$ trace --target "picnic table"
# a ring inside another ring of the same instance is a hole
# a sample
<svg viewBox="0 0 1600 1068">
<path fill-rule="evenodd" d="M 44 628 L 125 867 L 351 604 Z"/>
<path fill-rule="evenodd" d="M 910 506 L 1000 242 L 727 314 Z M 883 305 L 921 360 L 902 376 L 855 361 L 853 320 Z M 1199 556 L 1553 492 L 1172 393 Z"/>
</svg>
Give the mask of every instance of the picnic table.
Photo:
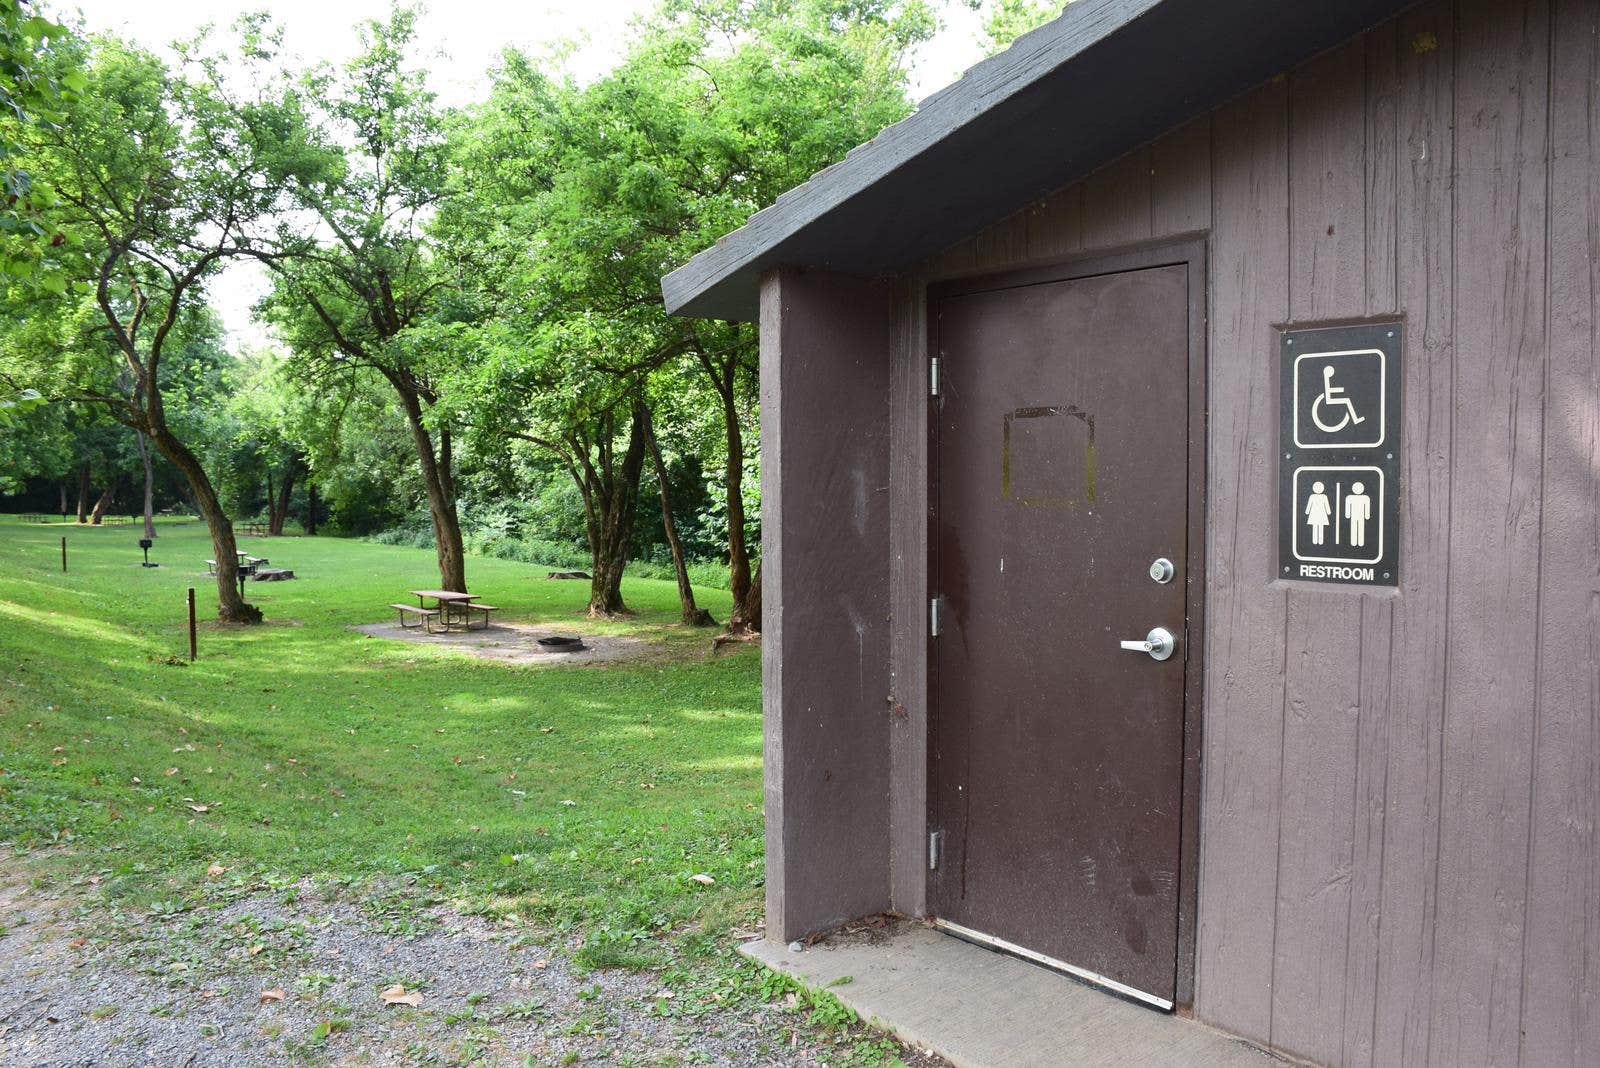
<svg viewBox="0 0 1600 1068">
<path fill-rule="evenodd" d="M 259 568 L 269 565 L 270 561 L 266 558 L 256 557 L 246 552 L 236 550 L 237 564 L 241 570 L 252 567 Z M 216 561 L 212 559 L 206 559 L 208 574 L 216 574 Z"/>
<path fill-rule="evenodd" d="M 483 603 L 477 599 L 477 595 L 455 591 L 437 590 L 413 590 L 409 593 L 418 598 L 418 606 L 395 603 L 390 606 L 398 611 L 400 627 L 415 627 L 415 623 L 407 623 L 407 618 L 419 618 L 423 627 L 431 634 L 436 621 L 445 633 L 456 624 L 470 631 L 474 612 L 482 612 L 482 627 L 487 629 L 491 612 L 498 611 L 497 607 Z M 430 607 L 426 602 L 430 599 L 436 603 Z"/>
</svg>

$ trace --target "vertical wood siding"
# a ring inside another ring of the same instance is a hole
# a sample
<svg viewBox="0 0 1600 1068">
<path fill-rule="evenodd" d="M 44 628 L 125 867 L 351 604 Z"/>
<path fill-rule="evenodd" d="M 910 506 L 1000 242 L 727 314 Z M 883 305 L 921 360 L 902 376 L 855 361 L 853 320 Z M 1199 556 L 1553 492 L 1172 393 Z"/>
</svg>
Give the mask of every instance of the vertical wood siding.
<svg viewBox="0 0 1600 1068">
<path fill-rule="evenodd" d="M 1600 4 L 1562 0 L 1553 5 L 1551 139 L 1547 228 L 1549 275 L 1547 376 L 1545 389 L 1538 657 L 1532 762 L 1531 829 L 1522 979 L 1522 1061 L 1527 1064 L 1594 1063 L 1600 1044 L 1600 853 L 1595 847 L 1600 805 L 1600 627 L 1600 453 L 1600 211 Z"/>
<path fill-rule="evenodd" d="M 914 295 L 922 281 L 1202 231 L 1210 247 L 1207 656 L 1196 1014 L 1211 1023 L 1319 1062 L 1344 1065 L 1441 1064 L 1596 1065 L 1600 1054 L 1600 322 L 1600 0 L 1434 0 L 1190 123 L 964 242 L 923 267 L 903 292 L 896 406 L 915 421 L 923 373 Z M 1276 582 L 1276 324 L 1404 315 L 1402 583 L 1392 592 Z M 921 510 L 914 478 L 897 511 L 896 611 L 920 601 Z M 919 699 L 920 640 L 895 649 L 896 686 Z M 896 842 L 917 842 L 921 777 L 908 768 L 895 793 L 912 792 Z M 923 446 L 909 437 L 896 444 L 914 463 Z"/>
</svg>

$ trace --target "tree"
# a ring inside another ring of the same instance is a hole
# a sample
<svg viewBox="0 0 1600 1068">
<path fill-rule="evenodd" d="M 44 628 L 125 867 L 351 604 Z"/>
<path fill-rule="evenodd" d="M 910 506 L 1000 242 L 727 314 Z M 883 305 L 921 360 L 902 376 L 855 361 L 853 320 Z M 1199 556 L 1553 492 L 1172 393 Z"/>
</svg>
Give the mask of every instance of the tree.
<svg viewBox="0 0 1600 1068">
<path fill-rule="evenodd" d="M 152 539 L 157 537 L 154 521 L 154 501 L 155 475 L 151 449 L 147 436 L 139 430 L 133 430 L 135 445 L 141 464 L 143 479 L 142 510 L 143 538 Z"/>
<path fill-rule="evenodd" d="M 698 324 L 664 314 L 659 276 L 743 222 L 755 211 L 911 110 L 905 91 L 906 51 L 931 33 L 934 21 L 923 4 L 890 0 L 670 0 L 637 29 L 621 66 L 589 86 L 573 86 L 514 52 L 506 55 L 489 100 L 455 138 L 463 193 L 441 212 L 439 231 L 458 274 L 489 318 L 522 324 L 513 343 L 481 346 L 500 365 L 522 359 L 540 368 L 527 376 L 495 374 L 485 380 L 498 386 L 515 380 L 548 396 L 524 395 L 522 404 L 545 407 L 595 390 L 563 388 L 561 370 L 528 339 L 561 337 L 566 372 L 586 381 L 598 372 L 618 379 L 610 394 L 644 390 L 651 375 L 700 376 L 709 387 L 723 428 L 727 550 L 736 601 L 744 602 L 752 591 L 742 479 L 754 411 L 755 333 L 735 324 Z"/>
<path fill-rule="evenodd" d="M 30 478 L 65 474 L 72 442 L 65 429 L 63 408 L 45 406 L 43 397 L 36 390 L 26 389 L 0 396 L 0 494 L 20 493 Z"/>
<path fill-rule="evenodd" d="M 585 535 L 591 557 L 589 613 L 597 617 L 627 613 L 620 587 L 633 537 L 640 482 L 647 450 L 648 415 L 639 378 L 619 376 L 590 357 L 614 349 L 613 323 L 603 316 L 548 316 L 530 323 L 522 319 L 491 319 L 465 336 L 450 384 L 459 403 L 472 410 L 478 438 L 489 441 L 529 443 L 556 460 L 571 479 L 582 499 Z"/>
<path fill-rule="evenodd" d="M 310 475 L 313 454 L 328 455 L 337 448 L 338 413 L 347 399 L 342 394 L 303 389 L 290 372 L 288 360 L 273 349 L 246 350 L 231 373 L 226 404 L 220 416 L 224 423 L 213 435 L 229 457 L 232 474 L 227 489 L 239 508 L 266 510 L 268 536 L 281 536 L 285 531 L 297 487 Z"/>
<path fill-rule="evenodd" d="M 664 535 L 668 543 L 680 599 L 681 621 L 692 626 L 714 625 L 714 620 L 709 611 L 698 606 L 689 578 L 685 553 L 679 534 L 671 500 L 669 473 L 655 428 L 654 417 L 649 408 L 641 404 L 636 410 L 636 417 L 641 420 L 642 434 L 657 482 Z"/>
<path fill-rule="evenodd" d="M 1072 0 L 965 0 L 968 6 L 982 16 L 980 42 L 986 55 L 993 55 L 1008 48 L 1017 38 L 1057 18 Z"/>
<path fill-rule="evenodd" d="M 69 30 L 29 10 L 34 6 L 23 0 L 0 0 L 0 236 L 0 275 L 25 278 L 52 293 L 64 294 L 71 270 L 81 267 L 81 241 L 58 219 L 58 199 L 49 181 L 38 174 L 26 158 L 33 135 L 62 121 L 61 108 L 87 85 L 78 61 L 80 52 Z"/>
<path fill-rule="evenodd" d="M 443 119 L 423 74 L 406 55 L 416 37 L 416 10 L 396 5 L 386 21 L 369 20 L 360 27 L 362 51 L 339 72 L 320 68 L 301 78 L 295 91 L 312 107 L 325 161 L 319 170 L 303 172 L 288 188 L 294 206 L 330 239 L 307 239 L 302 218 L 281 225 L 274 246 L 257 254 L 274 272 L 274 291 L 260 308 L 278 329 L 293 353 L 292 367 L 308 389 L 354 374 L 378 376 L 391 387 L 404 413 L 430 511 L 442 588 L 467 591 L 451 422 L 437 414 L 441 399 L 438 353 L 431 330 L 447 280 L 438 270 L 424 228 L 445 193 L 447 170 Z"/>
<path fill-rule="evenodd" d="M 219 618 L 229 622 L 258 622 L 261 612 L 244 601 L 236 581 L 236 545 L 231 523 L 198 456 L 180 433 L 182 411 L 169 418 L 166 390 L 180 368 L 168 366 L 168 357 L 185 343 L 206 341 L 216 326 L 204 311 L 204 284 L 227 259 L 251 252 L 252 229 L 279 205 L 279 191 L 294 174 L 267 164 L 292 159 L 285 149 L 299 127 L 293 102 L 263 98 L 244 103 L 228 100 L 216 72 L 221 62 L 192 53 L 191 76 L 170 71 L 152 55 L 110 38 L 99 38 L 90 50 L 84 92 L 66 105 L 64 122 L 32 128 L 23 157 L 35 173 L 50 175 L 66 226 L 86 237 L 85 269 L 73 282 L 90 297 L 25 306 L 10 325 L 14 334 L 27 335 L 31 370 L 51 381 L 53 393 L 76 402 L 102 405 L 117 421 L 142 434 L 182 474 L 211 534 L 217 567 Z"/>
</svg>

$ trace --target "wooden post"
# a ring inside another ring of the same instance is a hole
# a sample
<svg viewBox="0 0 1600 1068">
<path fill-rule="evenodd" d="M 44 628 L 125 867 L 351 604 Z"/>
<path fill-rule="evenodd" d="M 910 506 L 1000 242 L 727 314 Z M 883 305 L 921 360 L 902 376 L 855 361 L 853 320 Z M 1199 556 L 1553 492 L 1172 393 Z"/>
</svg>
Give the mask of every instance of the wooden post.
<svg viewBox="0 0 1600 1068">
<path fill-rule="evenodd" d="M 61 539 L 61 557 L 62 569 L 64 573 L 67 571 L 67 539 L 64 535 Z"/>
<path fill-rule="evenodd" d="M 192 662 L 197 658 L 196 612 L 195 605 L 195 589 L 191 587 L 187 591 L 188 631 L 189 645 L 189 660 Z"/>
</svg>

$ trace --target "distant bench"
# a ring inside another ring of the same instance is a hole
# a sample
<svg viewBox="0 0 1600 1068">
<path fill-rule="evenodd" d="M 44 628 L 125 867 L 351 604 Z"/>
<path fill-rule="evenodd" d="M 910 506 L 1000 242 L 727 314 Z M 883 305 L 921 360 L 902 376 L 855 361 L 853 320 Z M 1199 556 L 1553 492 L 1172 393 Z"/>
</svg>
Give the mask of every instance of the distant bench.
<svg viewBox="0 0 1600 1068">
<path fill-rule="evenodd" d="M 259 569 L 271 563 L 267 558 L 255 557 L 240 552 L 239 564 L 254 566 Z M 208 574 L 215 574 L 217 565 L 214 559 L 206 559 Z M 288 576 L 292 578 L 292 573 Z"/>
</svg>

